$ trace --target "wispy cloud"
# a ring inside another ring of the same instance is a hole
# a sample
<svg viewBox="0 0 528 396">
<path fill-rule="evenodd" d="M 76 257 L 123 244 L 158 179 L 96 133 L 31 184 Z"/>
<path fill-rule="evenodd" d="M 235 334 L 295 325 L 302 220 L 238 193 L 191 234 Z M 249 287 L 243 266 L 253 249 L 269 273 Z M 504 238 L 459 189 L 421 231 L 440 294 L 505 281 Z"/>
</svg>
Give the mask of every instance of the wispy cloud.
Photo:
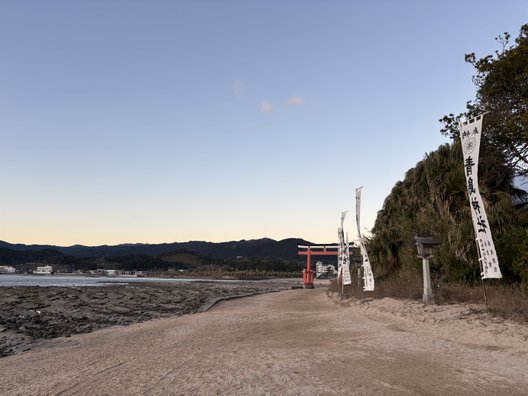
<svg viewBox="0 0 528 396">
<path fill-rule="evenodd" d="M 301 106 L 303 105 L 305 101 L 304 98 L 303 98 L 299 96 L 293 96 L 289 98 L 288 98 L 286 102 L 288 105 L 295 106 Z"/>
<path fill-rule="evenodd" d="M 242 96 L 244 92 L 245 85 L 243 81 L 240 80 L 236 80 L 234 84 L 233 91 L 236 96 Z"/>
<path fill-rule="evenodd" d="M 261 112 L 266 113 L 268 114 L 272 112 L 273 108 L 272 104 L 270 102 L 266 101 L 262 101 L 260 107 Z"/>
</svg>

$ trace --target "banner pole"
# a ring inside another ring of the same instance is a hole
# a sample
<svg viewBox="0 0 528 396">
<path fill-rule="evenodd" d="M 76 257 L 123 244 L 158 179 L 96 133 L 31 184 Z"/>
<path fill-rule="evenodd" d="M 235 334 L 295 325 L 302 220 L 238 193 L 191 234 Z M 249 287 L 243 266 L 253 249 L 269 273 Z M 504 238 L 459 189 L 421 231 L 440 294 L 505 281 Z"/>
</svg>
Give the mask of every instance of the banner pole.
<svg viewBox="0 0 528 396">
<path fill-rule="evenodd" d="M 481 280 L 482 286 L 484 297 L 485 306 L 487 309 L 487 294 L 486 290 L 485 283 L 482 278 Z"/>
<path fill-rule="evenodd" d="M 487 309 L 487 295 L 485 285 L 485 283 L 483 279 L 484 269 L 482 263 L 482 257 L 480 249 L 479 239 L 477 238 L 476 237 L 477 252 L 479 265 L 481 277 L 480 281 L 481 281 L 484 297 L 485 306 Z"/>
</svg>

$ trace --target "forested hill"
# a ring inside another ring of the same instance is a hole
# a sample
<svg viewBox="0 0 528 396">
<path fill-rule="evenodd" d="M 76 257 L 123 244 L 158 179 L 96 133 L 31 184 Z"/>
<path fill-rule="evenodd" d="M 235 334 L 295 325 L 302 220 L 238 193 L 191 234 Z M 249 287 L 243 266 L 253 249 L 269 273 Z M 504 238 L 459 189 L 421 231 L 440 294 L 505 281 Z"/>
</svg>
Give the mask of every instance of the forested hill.
<svg viewBox="0 0 528 396">
<path fill-rule="evenodd" d="M 176 251 L 188 251 L 204 257 L 216 260 L 223 260 L 235 258 L 241 256 L 252 258 L 275 258 L 290 261 L 298 261 L 297 245 L 306 245 L 312 243 L 302 239 L 291 238 L 278 241 L 267 238 L 235 241 L 217 243 L 202 241 L 196 241 L 154 244 L 129 244 L 93 246 L 76 245 L 67 247 L 44 245 L 11 244 L 0 240 L 0 248 L 24 252 L 32 251 L 53 250 L 71 256 L 79 258 L 94 257 L 103 257 L 133 255 L 145 255 L 154 256 Z"/>
<path fill-rule="evenodd" d="M 440 120 L 443 124 L 442 132 L 453 139 L 429 154 L 405 174 L 404 180 L 397 183 L 387 197 L 377 217 L 367 249 L 372 258 L 373 272 L 379 277 L 399 277 L 403 280 L 421 272 L 421 265 L 411 244 L 415 235 L 432 235 L 442 243 L 435 250 L 435 257 L 431 265 L 431 274 L 437 286 L 443 281 L 457 281 L 475 282 L 481 278 L 468 192 L 459 132 L 459 122 L 484 114 L 478 170 L 478 182 L 493 238 L 504 282 L 522 286 L 528 293 L 528 194 L 513 183 L 516 178 L 527 178 L 528 172 L 528 24 L 521 27 L 519 35 L 512 44 L 508 32 L 496 39 L 504 47 L 493 55 L 478 59 L 474 53 L 466 54 L 466 61 L 475 67 L 474 82 L 476 86 L 476 97 L 466 103 L 467 110 L 460 115 L 448 114 Z"/>
</svg>

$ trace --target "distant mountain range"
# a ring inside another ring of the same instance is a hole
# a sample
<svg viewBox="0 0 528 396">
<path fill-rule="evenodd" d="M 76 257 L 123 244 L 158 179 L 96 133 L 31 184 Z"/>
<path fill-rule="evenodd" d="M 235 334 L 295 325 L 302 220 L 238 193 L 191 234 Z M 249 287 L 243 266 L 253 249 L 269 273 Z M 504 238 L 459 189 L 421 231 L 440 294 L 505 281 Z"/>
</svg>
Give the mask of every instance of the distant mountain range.
<svg viewBox="0 0 528 396">
<path fill-rule="evenodd" d="M 290 261 L 304 261 L 304 257 L 298 256 L 297 245 L 311 245 L 312 243 L 303 239 L 291 238 L 278 241 L 267 238 L 246 240 L 216 243 L 201 241 L 180 242 L 156 244 L 130 244 L 91 246 L 75 245 L 67 247 L 48 245 L 34 245 L 16 244 L 0 241 L 0 249 L 7 249 L 20 252 L 56 251 L 66 255 L 78 258 L 99 257 L 109 257 L 133 255 L 143 255 L 156 256 L 172 252 L 187 251 L 203 257 L 215 260 L 224 260 L 233 259 L 241 256 L 252 258 L 275 258 Z"/>
</svg>

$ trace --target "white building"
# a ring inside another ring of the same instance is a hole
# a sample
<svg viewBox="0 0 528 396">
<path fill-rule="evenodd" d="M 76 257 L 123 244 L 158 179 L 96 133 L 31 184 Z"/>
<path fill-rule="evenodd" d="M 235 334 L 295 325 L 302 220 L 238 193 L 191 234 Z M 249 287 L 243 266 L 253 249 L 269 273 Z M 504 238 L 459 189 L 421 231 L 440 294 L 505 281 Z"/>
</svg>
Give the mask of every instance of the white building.
<svg viewBox="0 0 528 396">
<path fill-rule="evenodd" d="M 33 271 L 33 274 L 40 274 L 49 275 L 53 273 L 53 267 L 49 265 L 45 265 L 47 266 L 41 266 L 37 267 L 37 269 Z"/>
<path fill-rule="evenodd" d="M 113 269 L 97 269 L 97 273 L 104 275 L 111 276 L 121 275 L 122 273 L 122 271 Z"/>
<path fill-rule="evenodd" d="M 320 261 L 319 260 L 316 264 L 316 276 L 317 278 L 324 277 L 329 277 L 333 276 L 337 274 L 337 272 L 334 265 L 330 264 L 329 265 L 325 265 Z"/>
<path fill-rule="evenodd" d="M 0 266 L 0 274 L 14 274 L 15 272 L 15 268 L 10 266 Z"/>
</svg>

